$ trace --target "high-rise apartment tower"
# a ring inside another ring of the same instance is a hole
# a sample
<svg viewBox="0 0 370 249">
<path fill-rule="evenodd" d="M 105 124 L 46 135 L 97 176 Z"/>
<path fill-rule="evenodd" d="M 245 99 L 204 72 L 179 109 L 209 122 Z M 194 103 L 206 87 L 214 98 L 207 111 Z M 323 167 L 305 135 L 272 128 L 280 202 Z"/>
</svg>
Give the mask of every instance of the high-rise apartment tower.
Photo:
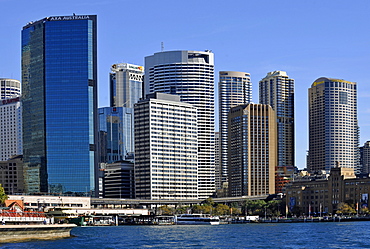
<svg viewBox="0 0 370 249">
<path fill-rule="evenodd" d="M 95 177 L 98 159 L 97 152 L 97 50 L 97 19 L 95 15 L 75 15 L 71 16 L 51 16 L 38 21 L 28 23 L 22 30 L 22 75 L 23 131 L 26 192 L 46 192 L 53 193 L 70 192 L 84 194 L 94 193 L 97 183 Z"/>
<path fill-rule="evenodd" d="M 295 166 L 295 150 L 294 107 L 294 80 L 288 77 L 285 71 L 274 71 L 268 73 L 259 83 L 259 100 L 261 104 L 267 104 L 271 106 L 276 113 L 277 125 L 278 148 L 277 155 L 278 159 L 277 166 Z"/>
<path fill-rule="evenodd" d="M 236 106 L 250 103 L 252 99 L 252 84 L 250 78 L 250 74 L 245 72 L 225 71 L 219 71 L 219 82 L 218 86 L 219 90 L 219 119 L 220 141 L 220 173 L 221 183 L 227 182 L 228 164 L 227 166 L 228 158 L 228 115 L 231 108 Z"/>
<path fill-rule="evenodd" d="M 330 169 L 339 165 L 344 168 L 354 168 L 357 170 L 359 162 L 359 154 L 358 150 L 359 142 L 359 136 L 357 114 L 357 92 L 356 83 L 339 79 L 327 78 L 323 77 L 316 79 L 308 90 L 309 98 L 309 143 L 308 170 L 313 171 L 325 170 L 330 171 Z"/>
<path fill-rule="evenodd" d="M 145 58 L 145 93 L 151 93 L 158 92 L 179 95 L 182 102 L 190 103 L 197 108 L 198 138 L 198 178 L 199 198 L 204 199 L 212 195 L 215 191 L 215 175 L 214 152 L 214 56 L 212 52 L 208 51 L 203 52 L 197 51 L 167 51 L 165 52 L 160 52 Z"/>
</svg>

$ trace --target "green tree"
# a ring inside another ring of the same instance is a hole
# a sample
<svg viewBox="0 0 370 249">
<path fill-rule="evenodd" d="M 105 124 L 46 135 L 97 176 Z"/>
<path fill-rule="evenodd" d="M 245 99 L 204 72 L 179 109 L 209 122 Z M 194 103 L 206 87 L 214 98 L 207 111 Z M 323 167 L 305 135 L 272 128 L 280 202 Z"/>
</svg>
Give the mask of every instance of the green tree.
<svg viewBox="0 0 370 249">
<path fill-rule="evenodd" d="M 224 204 L 219 204 L 214 208 L 213 213 L 215 215 L 226 215 L 230 213 L 230 209 L 229 206 L 228 206 Z"/>
<path fill-rule="evenodd" d="M 240 215 L 242 213 L 240 208 L 236 207 L 232 207 L 231 210 L 233 215 Z"/>
<path fill-rule="evenodd" d="M 2 184 L 0 184 L 0 205 L 1 205 L 3 206 L 5 202 L 6 199 L 7 201 L 8 197 L 5 192 L 4 187 L 3 189 Z"/>
<path fill-rule="evenodd" d="M 245 213 L 248 215 L 264 215 L 266 204 L 267 203 L 263 200 L 247 200 L 244 204 Z"/>
<path fill-rule="evenodd" d="M 340 204 L 339 202 L 336 213 L 339 214 L 355 214 L 356 212 L 355 208 L 353 207 L 353 203 L 352 205 L 347 203 L 341 202 Z"/>
<path fill-rule="evenodd" d="M 176 214 L 186 214 L 187 212 L 190 208 L 189 206 L 180 206 L 176 208 L 175 211 Z"/>
<path fill-rule="evenodd" d="M 369 207 L 365 207 L 361 208 L 360 212 L 363 214 L 369 214 L 370 212 L 368 208 Z"/>
<path fill-rule="evenodd" d="M 202 205 L 206 205 L 215 206 L 215 203 L 212 198 L 208 198 L 202 202 Z"/>
<path fill-rule="evenodd" d="M 173 215 L 174 213 L 174 209 L 170 207 L 169 207 L 166 205 L 159 207 L 160 213 L 160 214 L 165 215 Z"/>
<path fill-rule="evenodd" d="M 194 205 L 192 208 L 192 213 L 211 214 L 212 212 L 212 206 L 210 205 Z"/>
<path fill-rule="evenodd" d="M 276 216 L 280 216 L 282 212 L 280 211 L 282 202 L 281 200 L 272 200 L 266 203 L 266 207 L 268 215 Z"/>
</svg>

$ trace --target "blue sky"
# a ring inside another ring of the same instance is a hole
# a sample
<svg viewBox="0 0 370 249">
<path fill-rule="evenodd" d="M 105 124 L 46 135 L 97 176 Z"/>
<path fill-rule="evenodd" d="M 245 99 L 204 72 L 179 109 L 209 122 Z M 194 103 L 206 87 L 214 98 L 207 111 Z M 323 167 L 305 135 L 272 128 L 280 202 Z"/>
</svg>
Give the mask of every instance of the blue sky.
<svg viewBox="0 0 370 249">
<path fill-rule="evenodd" d="M 300 168 L 305 168 L 305 157 L 308 146 L 308 123 L 307 90 L 315 79 L 323 76 L 358 82 L 358 115 L 360 130 L 360 145 L 370 139 L 370 108 L 367 104 L 370 99 L 370 37 L 369 26 L 370 1 L 364 0 L 311 0 L 307 1 L 301 0 L 238 0 L 222 1 L 192 0 L 182 1 L 170 0 L 156 1 L 144 0 L 140 1 L 110 0 L 47 0 L 0 0 L 1 17 L 0 26 L 0 77 L 20 79 L 20 34 L 22 28 L 27 22 L 41 19 L 48 16 L 78 14 L 98 14 L 98 49 L 99 107 L 109 106 L 109 94 L 108 77 L 111 64 L 125 62 L 143 65 L 144 57 L 160 51 L 162 41 L 166 50 L 212 50 L 215 55 L 215 81 L 217 90 L 218 72 L 225 70 L 250 72 L 253 85 L 253 102 L 258 103 L 258 81 L 271 71 L 280 70 L 286 71 L 291 78 L 295 79 L 296 135 L 296 165 Z"/>
</svg>

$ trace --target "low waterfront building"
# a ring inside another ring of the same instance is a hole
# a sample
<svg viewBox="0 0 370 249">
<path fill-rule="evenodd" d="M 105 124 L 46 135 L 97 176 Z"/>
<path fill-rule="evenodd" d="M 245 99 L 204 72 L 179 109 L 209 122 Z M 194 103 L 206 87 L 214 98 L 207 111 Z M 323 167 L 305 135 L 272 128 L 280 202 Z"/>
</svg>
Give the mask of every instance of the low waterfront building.
<svg viewBox="0 0 370 249">
<path fill-rule="evenodd" d="M 338 204 L 345 202 L 351 205 L 359 212 L 364 209 L 367 209 L 369 204 L 368 202 L 370 191 L 370 178 L 366 177 L 356 177 L 354 168 L 335 167 L 331 169 L 330 174 L 323 172 L 319 175 L 309 176 L 307 175 L 294 180 L 288 184 L 286 191 L 287 204 L 291 213 L 303 215 L 323 215 L 334 214 L 338 208 Z"/>
<path fill-rule="evenodd" d="M 81 208 L 90 209 L 91 207 L 90 203 L 91 197 L 80 197 L 64 196 L 30 195 L 9 195 L 9 199 L 14 200 L 22 200 L 24 204 L 24 208 L 27 209 L 42 210 L 59 207 L 62 208 L 72 208 L 77 209 Z"/>
<path fill-rule="evenodd" d="M 102 216 L 125 215 L 149 215 L 149 209 L 145 208 L 136 208 L 131 205 L 115 205 L 113 204 L 96 207 L 96 206 L 91 205 L 91 197 L 83 197 L 40 195 L 41 196 L 19 195 L 9 195 L 9 199 L 15 201 L 20 200 L 23 202 L 24 210 L 42 211 L 46 212 L 55 216 L 56 220 L 61 219 L 67 218 L 71 218 L 83 215 L 98 215 Z"/>
</svg>

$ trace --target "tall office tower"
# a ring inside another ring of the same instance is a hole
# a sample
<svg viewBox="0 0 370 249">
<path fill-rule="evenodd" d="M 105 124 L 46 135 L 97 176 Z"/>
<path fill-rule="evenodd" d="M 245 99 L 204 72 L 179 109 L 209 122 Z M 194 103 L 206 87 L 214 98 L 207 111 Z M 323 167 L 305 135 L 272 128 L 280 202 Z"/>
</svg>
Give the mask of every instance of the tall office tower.
<svg viewBox="0 0 370 249">
<path fill-rule="evenodd" d="M 11 157 L 17 155 L 23 155 L 22 136 L 22 106 L 20 101 L 20 97 L 15 97 L 17 98 L 12 98 L 0 100 L 0 155 L 0 161 L 6 161 Z"/>
<path fill-rule="evenodd" d="M 360 147 L 360 157 L 361 173 L 366 174 L 370 174 L 370 141 L 368 141 L 364 143 L 364 146 Z"/>
<path fill-rule="evenodd" d="M 214 55 L 209 51 L 202 52 L 196 51 L 168 51 L 164 52 L 160 52 L 145 58 L 145 93 L 160 92 L 179 95 L 182 102 L 190 103 L 197 108 L 198 114 L 198 179 L 199 199 L 205 199 L 212 195 L 215 191 L 215 175 L 214 152 Z"/>
<path fill-rule="evenodd" d="M 143 86 L 144 68 L 141 66 L 125 63 L 121 63 L 112 65 L 111 69 L 110 78 L 110 102 L 112 107 L 124 107 L 133 108 L 135 103 L 136 103 L 142 98 Z"/>
<path fill-rule="evenodd" d="M 255 196 L 273 194 L 275 193 L 275 168 L 277 164 L 277 140 L 275 116 L 275 112 L 269 105 L 257 104 L 250 104 L 234 107 L 230 110 L 229 117 L 229 134 L 228 138 L 229 150 L 229 170 L 228 174 L 229 178 L 229 196 L 233 197 L 240 196 Z"/>
<path fill-rule="evenodd" d="M 22 89 L 24 158 L 26 177 L 26 192 L 47 192 L 52 193 L 69 192 L 85 194 L 92 193 L 97 185 L 96 173 L 98 168 L 97 137 L 98 128 L 97 119 L 97 17 L 93 15 L 75 15 L 71 16 L 54 16 L 30 23 L 23 27 L 22 34 Z"/>
<path fill-rule="evenodd" d="M 276 114 L 277 118 L 278 153 L 278 167 L 287 166 L 295 166 L 295 150 L 294 107 L 294 80 L 289 78 L 285 71 L 274 71 L 268 73 L 266 77 L 259 82 L 259 100 L 261 104 L 268 104 L 272 107 Z"/>
<path fill-rule="evenodd" d="M 325 170 L 330 171 L 331 168 L 336 167 L 337 163 L 344 168 L 353 168 L 357 169 L 359 157 L 358 149 L 359 143 L 359 136 L 357 114 L 357 96 L 356 83 L 338 79 L 328 78 L 321 77 L 317 79 L 308 90 L 309 98 L 309 155 L 308 170 L 313 172 L 321 170 Z"/>
<path fill-rule="evenodd" d="M 143 199 L 152 199 L 156 200 L 165 199 L 198 199 L 198 168 L 197 113 L 197 109 L 190 104 L 181 102 L 179 96 L 160 93 L 147 94 L 147 99 L 143 100 L 136 104 L 134 108 L 135 126 L 135 182 L 136 198 Z"/>
<path fill-rule="evenodd" d="M 245 72 L 223 71 L 219 71 L 219 113 L 220 147 L 221 156 L 220 160 L 221 168 L 221 182 L 223 183 L 227 182 L 228 163 L 228 115 L 231 108 L 236 106 L 250 103 L 252 99 L 252 84 L 250 78 L 250 74 Z"/>
<path fill-rule="evenodd" d="M 133 132 L 130 131 L 133 129 L 132 121 L 133 115 L 133 108 L 117 107 L 104 107 L 98 109 L 99 119 L 100 147 L 100 162 L 107 163 L 112 163 L 117 161 L 128 160 L 133 160 L 134 146 Z"/>
<path fill-rule="evenodd" d="M 220 170 L 221 172 L 220 157 L 220 132 L 215 132 L 215 186 L 216 190 L 217 190 L 221 188 L 221 175 Z"/>
<path fill-rule="evenodd" d="M 0 78 L 0 99 L 12 98 L 19 97 L 21 94 L 21 86 L 20 81 L 14 79 Z"/>
</svg>

